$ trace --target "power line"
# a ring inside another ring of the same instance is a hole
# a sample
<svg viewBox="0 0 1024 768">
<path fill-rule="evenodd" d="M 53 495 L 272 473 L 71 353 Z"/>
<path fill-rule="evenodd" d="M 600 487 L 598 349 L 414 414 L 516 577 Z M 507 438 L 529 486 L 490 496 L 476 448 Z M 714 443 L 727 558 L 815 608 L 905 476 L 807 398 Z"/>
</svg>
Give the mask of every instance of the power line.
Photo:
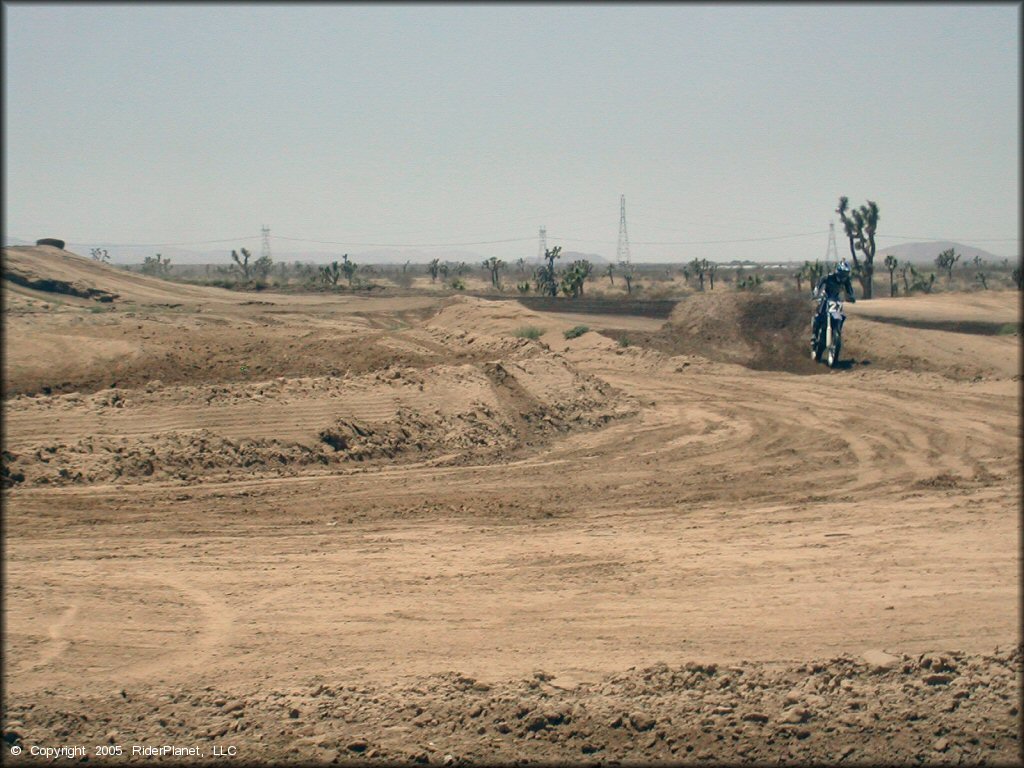
<svg viewBox="0 0 1024 768">
<path fill-rule="evenodd" d="M 529 238 L 511 238 L 504 240 L 485 240 L 472 243 L 346 243 L 330 240 L 307 240 L 303 238 L 287 238 L 280 234 L 275 234 L 275 238 L 279 240 L 288 240 L 297 243 L 311 243 L 324 246 L 355 246 L 359 248 L 451 248 L 455 246 L 492 246 L 501 243 L 523 243 L 535 239 Z"/>
<path fill-rule="evenodd" d="M 819 236 L 825 233 L 825 230 L 819 230 L 814 232 L 799 234 L 768 237 L 721 240 L 689 241 L 641 241 L 635 244 L 646 245 L 704 245 L 770 241 L 815 236 Z M 608 243 L 608 240 L 592 240 L 556 237 L 550 239 L 571 242 Z"/>
<path fill-rule="evenodd" d="M 966 240 L 972 242 L 1020 242 L 1020 238 L 977 238 L 969 237 L 965 238 L 943 237 L 911 236 L 904 236 L 885 234 L 878 234 L 876 239 L 897 239 L 910 240 L 933 241 L 943 241 L 958 242 Z"/>
<path fill-rule="evenodd" d="M 275 239 L 316 244 L 367 247 L 449 247 L 499 244 L 532 241 L 535 237 L 510 238 L 481 241 L 426 243 L 392 243 L 328 241 L 275 235 Z M 70 241 L 67 245 L 78 246 L 130 248 L 190 246 L 198 245 L 243 242 L 262 239 L 267 246 L 268 231 L 259 235 L 242 236 L 230 238 L 175 242 L 143 243 L 121 243 L 86 241 Z M 632 244 L 677 246 L 688 245 L 706 245 L 773 241 L 822 235 L 823 230 L 806 233 L 764 237 L 711 240 L 675 241 L 637 241 Z M 891 239 L 913 241 L 940 241 L 986 243 L 1020 242 L 1020 238 L 994 238 L 911 236 L 878 233 L 875 237 L 879 240 Z M 561 237 L 547 235 L 547 239 L 565 242 L 611 244 L 609 240 Z M 622 218 L 620 209 L 620 236 Z M 629 244 L 628 238 L 624 243 Z"/>
<path fill-rule="evenodd" d="M 69 242 L 68 245 L 81 246 L 106 247 L 159 247 L 182 246 L 244 241 L 258 239 L 259 235 L 215 240 L 192 241 L 188 242 L 162 243 L 108 243 L 98 242 Z"/>
</svg>

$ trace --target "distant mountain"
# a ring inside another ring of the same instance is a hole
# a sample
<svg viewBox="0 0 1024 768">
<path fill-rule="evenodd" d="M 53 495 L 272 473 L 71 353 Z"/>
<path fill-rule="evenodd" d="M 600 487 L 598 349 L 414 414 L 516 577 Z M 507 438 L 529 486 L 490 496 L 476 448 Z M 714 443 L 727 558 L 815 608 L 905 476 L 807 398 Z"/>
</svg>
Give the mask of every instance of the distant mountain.
<svg viewBox="0 0 1024 768">
<path fill-rule="evenodd" d="M 578 260 L 586 260 L 595 265 L 602 265 L 610 263 L 608 259 L 598 254 L 592 253 L 586 253 L 571 251 L 564 251 L 562 254 L 562 261 L 565 263 L 571 263 Z"/>
<path fill-rule="evenodd" d="M 907 243 L 883 248 L 879 246 L 876 251 L 876 260 L 879 264 L 884 261 L 885 255 L 892 254 L 900 261 L 906 263 L 934 265 L 935 258 L 943 251 L 953 248 L 956 253 L 961 255 L 960 264 L 972 261 L 976 255 L 989 263 L 1002 264 L 1003 258 L 982 249 L 950 241 L 934 241 L 932 242 L 923 242 Z"/>
<path fill-rule="evenodd" d="M 426 264 L 436 258 L 443 262 L 465 262 L 472 266 L 477 266 L 489 256 L 477 252 L 458 250 L 435 250 L 399 249 L 381 249 L 377 250 L 349 254 L 351 259 L 358 263 L 379 264 L 403 264 L 407 261 L 418 264 Z M 341 258 L 340 253 L 324 260 L 329 261 Z M 286 258 L 283 253 L 281 259 Z"/>
</svg>

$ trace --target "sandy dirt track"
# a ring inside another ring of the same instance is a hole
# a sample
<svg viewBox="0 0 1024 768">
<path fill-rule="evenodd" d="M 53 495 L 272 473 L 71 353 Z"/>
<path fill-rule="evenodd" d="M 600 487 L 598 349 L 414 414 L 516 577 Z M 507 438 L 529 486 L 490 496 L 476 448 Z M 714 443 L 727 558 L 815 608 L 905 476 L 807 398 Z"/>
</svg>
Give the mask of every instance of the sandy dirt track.
<svg viewBox="0 0 1024 768">
<path fill-rule="evenodd" d="M 750 299 L 720 293 L 683 300 L 669 321 L 531 312 L 515 302 L 468 298 L 253 295 L 149 281 L 43 248 L 5 249 L 5 266 L 44 275 L 48 270 L 119 296 L 112 302 L 61 296 L 5 280 L 4 450 L 5 744 L 234 744 L 248 760 L 449 762 L 552 761 L 1015 762 L 1019 749 L 1020 335 L 986 330 L 1020 322 L 1019 293 L 993 292 L 878 300 L 849 307 L 847 367 L 830 372 L 804 355 L 807 309 L 770 296 L 771 336 L 745 336 L 731 319 L 751 311 Z M 591 332 L 567 341 L 562 331 L 583 322 Z M 526 325 L 545 331 L 537 342 L 515 336 Z"/>
</svg>

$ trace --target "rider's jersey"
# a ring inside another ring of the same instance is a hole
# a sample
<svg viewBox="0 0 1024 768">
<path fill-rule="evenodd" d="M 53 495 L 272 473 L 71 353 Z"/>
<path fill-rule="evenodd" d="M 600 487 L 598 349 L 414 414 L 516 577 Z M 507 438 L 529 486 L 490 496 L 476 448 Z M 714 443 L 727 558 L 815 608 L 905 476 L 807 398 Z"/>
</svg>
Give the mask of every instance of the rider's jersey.
<svg viewBox="0 0 1024 768">
<path fill-rule="evenodd" d="M 817 294 L 823 294 L 827 299 L 838 300 L 841 289 L 845 291 L 849 301 L 856 302 L 852 284 L 848 275 L 843 277 L 834 272 L 824 276 L 819 281 L 815 290 Z"/>
</svg>

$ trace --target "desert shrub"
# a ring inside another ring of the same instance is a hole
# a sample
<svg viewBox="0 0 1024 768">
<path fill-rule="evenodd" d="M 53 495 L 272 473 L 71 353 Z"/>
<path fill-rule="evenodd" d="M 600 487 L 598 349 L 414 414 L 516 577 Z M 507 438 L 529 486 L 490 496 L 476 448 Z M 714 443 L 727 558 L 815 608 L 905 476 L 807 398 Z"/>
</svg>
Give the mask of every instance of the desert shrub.
<svg viewBox="0 0 1024 768">
<path fill-rule="evenodd" d="M 465 290 L 465 283 L 461 278 L 457 277 L 451 280 L 450 285 L 451 288 L 457 290 Z"/>
<path fill-rule="evenodd" d="M 532 326 L 525 326 L 517 329 L 514 333 L 514 337 L 536 340 L 540 338 L 545 333 L 543 329 Z"/>
<path fill-rule="evenodd" d="M 628 338 L 623 336 L 618 339 L 618 343 L 619 347 L 625 348 L 630 346 L 630 342 Z"/>
<path fill-rule="evenodd" d="M 412 286 L 414 277 L 412 272 L 403 270 L 404 271 L 398 272 L 391 277 L 392 281 L 399 287 L 404 288 L 409 288 Z"/>
<path fill-rule="evenodd" d="M 565 331 L 563 335 L 565 339 L 572 339 L 581 336 L 589 331 L 589 327 L 585 325 L 578 325 Z"/>
<path fill-rule="evenodd" d="M 743 291 L 758 291 L 762 282 L 762 279 L 760 275 L 755 274 L 750 276 L 737 279 L 735 286 L 736 290 Z"/>
</svg>

